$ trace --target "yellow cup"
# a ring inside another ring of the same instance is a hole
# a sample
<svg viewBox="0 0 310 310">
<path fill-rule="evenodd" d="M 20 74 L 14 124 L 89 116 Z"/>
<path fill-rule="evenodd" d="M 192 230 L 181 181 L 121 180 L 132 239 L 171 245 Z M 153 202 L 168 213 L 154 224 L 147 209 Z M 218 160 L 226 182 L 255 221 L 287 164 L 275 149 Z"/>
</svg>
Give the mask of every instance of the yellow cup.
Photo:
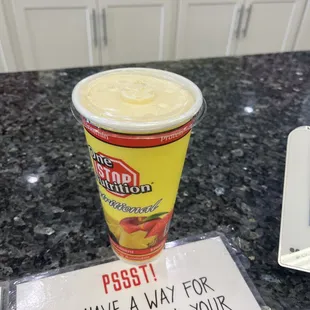
<svg viewBox="0 0 310 310">
<path fill-rule="evenodd" d="M 74 107 L 82 121 L 93 167 L 98 185 L 100 197 L 109 231 L 110 243 L 115 253 L 122 259 L 132 262 L 143 262 L 152 260 L 163 250 L 166 241 L 187 149 L 193 124 L 196 116 L 203 104 L 203 97 L 198 87 L 191 81 L 179 75 L 161 70 L 136 68 L 125 68 L 106 71 L 93 75 L 79 82 L 73 90 L 72 99 Z M 81 104 L 81 95 L 80 90 L 89 83 L 107 74 L 123 72 L 136 72 L 166 79 L 179 84 L 191 92 L 195 100 L 191 108 L 177 118 L 160 119 L 156 122 L 149 122 L 141 123 L 117 121 L 95 114 Z"/>
</svg>

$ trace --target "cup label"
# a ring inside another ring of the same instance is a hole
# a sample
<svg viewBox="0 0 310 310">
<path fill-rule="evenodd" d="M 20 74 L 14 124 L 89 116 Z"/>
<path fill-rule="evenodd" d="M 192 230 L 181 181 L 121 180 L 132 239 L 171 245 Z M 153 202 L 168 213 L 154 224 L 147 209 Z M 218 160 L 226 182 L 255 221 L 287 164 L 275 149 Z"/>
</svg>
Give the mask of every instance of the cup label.
<svg viewBox="0 0 310 310">
<path fill-rule="evenodd" d="M 143 261 L 148 260 L 160 253 L 165 244 L 181 175 L 192 126 L 192 120 L 178 128 L 165 132 L 146 135 L 137 135 L 116 133 L 97 127 L 84 119 L 83 122 L 90 155 L 98 186 L 105 217 L 109 230 L 109 239 L 114 251 L 120 256 L 126 259 L 136 261 Z"/>
<path fill-rule="evenodd" d="M 123 134 L 109 131 L 98 127 L 94 125 L 84 118 L 83 123 L 84 129 L 90 134 L 100 140 L 109 144 L 125 147 L 136 148 L 158 147 L 164 145 L 177 141 L 187 135 L 191 131 L 194 121 L 195 120 L 191 120 L 187 123 L 177 128 L 164 132 L 145 135 L 131 134 Z"/>
</svg>

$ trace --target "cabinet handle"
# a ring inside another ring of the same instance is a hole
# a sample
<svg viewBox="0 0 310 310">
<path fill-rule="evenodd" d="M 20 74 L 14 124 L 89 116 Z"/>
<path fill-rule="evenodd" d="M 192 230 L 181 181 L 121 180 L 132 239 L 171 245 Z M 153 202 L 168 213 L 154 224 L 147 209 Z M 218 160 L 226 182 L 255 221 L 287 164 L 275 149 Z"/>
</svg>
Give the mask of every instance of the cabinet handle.
<svg viewBox="0 0 310 310">
<path fill-rule="evenodd" d="M 246 37 L 249 24 L 249 22 L 252 10 L 252 4 L 251 4 L 246 8 L 245 23 L 243 29 L 242 28 L 243 37 Z"/>
<path fill-rule="evenodd" d="M 104 9 L 102 9 L 102 13 L 103 27 L 103 41 L 105 46 L 107 46 L 108 42 L 107 31 L 107 25 L 106 14 L 106 10 Z"/>
<path fill-rule="evenodd" d="M 99 46 L 98 45 L 97 27 L 96 17 L 96 13 L 95 9 L 92 10 L 92 14 L 93 30 L 93 42 L 95 47 Z"/>
<path fill-rule="evenodd" d="M 235 34 L 236 38 L 238 38 L 240 34 L 241 23 L 242 19 L 243 11 L 243 4 L 242 7 L 241 5 L 237 11 L 237 14 L 236 19 L 237 25 L 235 29 Z"/>
</svg>

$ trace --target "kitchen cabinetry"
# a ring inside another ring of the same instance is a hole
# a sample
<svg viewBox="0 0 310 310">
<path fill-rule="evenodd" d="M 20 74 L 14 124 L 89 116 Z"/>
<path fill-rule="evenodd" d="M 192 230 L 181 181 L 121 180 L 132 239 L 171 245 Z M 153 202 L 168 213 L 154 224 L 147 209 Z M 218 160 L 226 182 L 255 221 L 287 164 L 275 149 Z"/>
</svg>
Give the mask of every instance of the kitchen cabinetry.
<svg viewBox="0 0 310 310">
<path fill-rule="evenodd" d="M 308 1 L 300 27 L 299 32 L 297 36 L 296 41 L 294 48 L 294 50 L 298 51 L 303 50 L 310 50 L 310 37 L 309 33 L 310 25 L 310 1 Z"/>
<path fill-rule="evenodd" d="M 177 59 L 184 58 L 194 58 L 218 56 L 231 55 L 235 51 L 236 38 L 234 34 L 240 17 L 242 2 L 237 0 L 181 0 L 179 8 L 176 49 L 176 55 Z"/>
<path fill-rule="evenodd" d="M 9 34 L 5 19 L 5 17 L 3 13 L 4 12 L 2 6 L 1 1 L 0 3 L 0 73 L 3 72 L 13 71 L 16 69 L 14 56 L 12 51 L 11 44 L 9 38 Z"/>
<path fill-rule="evenodd" d="M 64 0 L 22 0 L 24 1 L 14 0 L 13 6 L 19 42 L 21 47 L 24 66 L 26 70 L 35 70 L 68 67 L 90 66 L 99 64 L 99 55 L 98 40 L 94 29 L 99 28 L 93 24 L 96 22 L 96 0 L 76 0 L 72 1 Z"/>
<path fill-rule="evenodd" d="M 241 55 L 287 51 L 292 49 L 302 15 L 306 0 L 243 0 L 239 1 L 235 0 L 188 0 L 180 1 L 179 12 L 177 42 L 177 50 L 176 54 L 177 58 L 191 58 L 230 55 Z"/>
<path fill-rule="evenodd" d="M 174 50 L 172 42 L 175 29 L 174 25 L 176 10 L 176 1 L 172 0 L 55 0 L 14 0 L 14 9 L 18 36 L 21 47 L 24 65 L 26 70 L 86 66 L 116 63 L 137 62 L 172 59 Z"/>
<path fill-rule="evenodd" d="M 174 59 L 174 42 L 176 19 L 176 1 L 172 0 L 107 0 L 105 1 L 99 1 L 100 23 L 102 50 L 102 60 L 103 64 L 130 63 Z"/>
<path fill-rule="evenodd" d="M 241 55 L 298 50 L 310 50 L 310 41 L 307 36 L 310 28 L 310 0 L 22 0 L 5 1 L 5 7 L 0 9 L 0 71 L 21 70 L 36 70 L 99 65 L 133 63 L 190 58 L 203 58 L 230 55 Z M 7 26 L 3 17 L 7 17 Z"/>
<path fill-rule="evenodd" d="M 302 16 L 305 4 L 305 0 L 248 0 L 244 2 L 243 13 L 236 51 L 236 55 L 242 55 L 264 53 L 268 53 L 292 50 L 294 43 L 294 39 L 297 33 L 300 20 Z"/>
</svg>

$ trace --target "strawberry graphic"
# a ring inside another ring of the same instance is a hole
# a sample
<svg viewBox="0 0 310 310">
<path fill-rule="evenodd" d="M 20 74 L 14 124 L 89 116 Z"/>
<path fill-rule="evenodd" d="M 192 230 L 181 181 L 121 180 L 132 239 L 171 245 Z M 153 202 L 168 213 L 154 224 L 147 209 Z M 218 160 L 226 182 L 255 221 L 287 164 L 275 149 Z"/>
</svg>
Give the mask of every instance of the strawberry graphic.
<svg viewBox="0 0 310 310">
<path fill-rule="evenodd" d="M 142 231 L 147 232 L 144 238 L 156 237 L 156 244 L 162 241 L 166 235 L 168 231 L 169 224 L 172 217 L 172 211 L 168 213 L 166 212 L 162 212 L 154 214 L 148 217 L 131 217 L 125 218 L 120 221 L 120 224 L 126 233 L 130 234 L 138 231 Z M 163 219 L 160 217 L 164 215 Z"/>
<path fill-rule="evenodd" d="M 149 232 L 157 223 L 161 221 L 161 219 L 154 219 L 149 221 L 148 221 L 141 224 L 139 226 L 141 230 Z"/>
<path fill-rule="evenodd" d="M 162 240 L 164 236 L 165 236 L 168 229 L 166 229 L 168 224 L 169 224 L 170 220 L 172 217 L 172 211 L 166 215 L 158 221 L 157 222 L 148 232 L 146 236 L 147 237 L 157 236 L 159 237 L 157 238 Z"/>
<path fill-rule="evenodd" d="M 135 232 L 140 230 L 140 226 L 139 228 L 140 223 L 147 217 L 127 217 L 129 218 L 125 218 L 120 221 L 120 224 L 125 231 L 130 234 L 131 233 Z"/>
</svg>

